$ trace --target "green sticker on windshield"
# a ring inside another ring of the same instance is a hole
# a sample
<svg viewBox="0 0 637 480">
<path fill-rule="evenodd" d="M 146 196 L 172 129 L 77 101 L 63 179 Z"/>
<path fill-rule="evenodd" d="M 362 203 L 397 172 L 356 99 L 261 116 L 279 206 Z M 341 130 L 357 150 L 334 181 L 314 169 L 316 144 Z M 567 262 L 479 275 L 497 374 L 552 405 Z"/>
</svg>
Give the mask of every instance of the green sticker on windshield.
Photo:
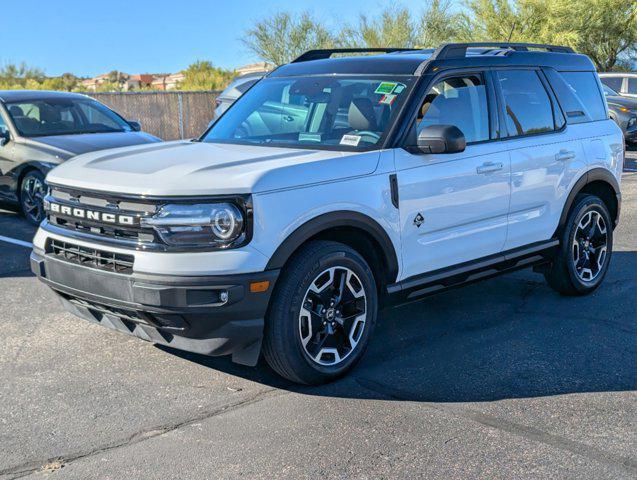
<svg viewBox="0 0 637 480">
<path fill-rule="evenodd" d="M 381 82 L 375 91 L 376 94 L 391 94 L 398 84 L 395 82 Z"/>
</svg>

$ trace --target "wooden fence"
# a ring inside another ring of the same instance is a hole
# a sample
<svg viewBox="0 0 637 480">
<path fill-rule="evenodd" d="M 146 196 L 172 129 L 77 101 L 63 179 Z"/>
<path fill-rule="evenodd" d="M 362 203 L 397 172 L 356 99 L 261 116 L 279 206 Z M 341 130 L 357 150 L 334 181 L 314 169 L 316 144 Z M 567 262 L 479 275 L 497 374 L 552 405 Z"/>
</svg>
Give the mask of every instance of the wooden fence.
<svg viewBox="0 0 637 480">
<path fill-rule="evenodd" d="M 220 92 L 212 91 L 170 91 L 166 92 L 124 92 L 102 93 L 89 93 L 90 96 L 110 107 L 128 120 L 140 121 L 143 130 L 164 140 L 186 139 L 196 137 L 203 133 L 214 114 L 215 99 Z"/>
</svg>

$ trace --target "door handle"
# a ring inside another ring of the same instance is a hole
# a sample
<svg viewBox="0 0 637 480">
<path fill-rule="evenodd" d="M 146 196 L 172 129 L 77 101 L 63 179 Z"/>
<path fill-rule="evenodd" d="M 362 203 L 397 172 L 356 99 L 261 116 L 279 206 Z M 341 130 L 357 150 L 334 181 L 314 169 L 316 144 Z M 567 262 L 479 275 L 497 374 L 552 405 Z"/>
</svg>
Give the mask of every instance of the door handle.
<svg viewBox="0 0 637 480">
<path fill-rule="evenodd" d="M 477 167 L 476 170 L 478 174 L 485 174 L 501 170 L 503 169 L 503 163 L 486 162 L 480 166 Z"/>
<path fill-rule="evenodd" d="M 560 150 L 555 156 L 556 160 L 561 161 L 566 161 L 570 160 L 575 159 L 576 155 L 574 151 L 562 150 Z"/>
</svg>

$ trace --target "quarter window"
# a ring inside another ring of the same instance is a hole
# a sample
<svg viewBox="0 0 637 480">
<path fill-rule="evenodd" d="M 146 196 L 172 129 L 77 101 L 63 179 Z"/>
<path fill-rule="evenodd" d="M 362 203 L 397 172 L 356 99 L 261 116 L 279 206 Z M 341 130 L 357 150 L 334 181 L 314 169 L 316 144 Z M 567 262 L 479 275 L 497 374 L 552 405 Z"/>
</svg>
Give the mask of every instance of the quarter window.
<svg viewBox="0 0 637 480">
<path fill-rule="evenodd" d="M 418 133 L 426 126 L 439 125 L 453 125 L 459 128 L 464 135 L 467 143 L 489 140 L 489 115 L 487 97 L 485 84 L 481 75 L 467 75 L 447 78 L 437 83 L 430 89 L 425 98 L 418 114 Z"/>
<path fill-rule="evenodd" d="M 607 118 L 605 108 L 594 72 L 561 72 L 562 76 L 571 89 L 578 98 L 583 106 L 587 111 L 592 120 L 602 120 Z"/>
<path fill-rule="evenodd" d="M 548 94 L 535 70 L 506 70 L 497 73 L 505 104 L 505 116 L 509 136 L 536 134 L 555 130 L 552 106 Z"/>
</svg>

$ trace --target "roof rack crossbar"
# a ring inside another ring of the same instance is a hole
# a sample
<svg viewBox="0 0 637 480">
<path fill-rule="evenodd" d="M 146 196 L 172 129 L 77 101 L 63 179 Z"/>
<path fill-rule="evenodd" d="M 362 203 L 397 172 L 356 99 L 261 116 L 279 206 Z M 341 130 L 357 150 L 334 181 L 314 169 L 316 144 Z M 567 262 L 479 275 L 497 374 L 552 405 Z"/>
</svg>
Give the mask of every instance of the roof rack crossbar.
<svg viewBox="0 0 637 480">
<path fill-rule="evenodd" d="M 510 49 L 516 51 L 529 51 L 530 48 L 545 49 L 549 52 L 556 53 L 575 53 L 571 47 L 546 44 L 501 42 L 472 42 L 470 43 L 451 43 L 445 44 L 436 49 L 430 60 L 440 59 L 461 58 L 465 58 L 468 48 L 477 47 L 493 47 L 505 49 Z"/>
<path fill-rule="evenodd" d="M 320 49 L 310 50 L 304 53 L 292 61 L 291 63 L 296 63 L 329 58 L 334 54 L 343 53 L 388 53 L 418 50 L 411 48 L 334 48 L 332 49 Z"/>
</svg>

